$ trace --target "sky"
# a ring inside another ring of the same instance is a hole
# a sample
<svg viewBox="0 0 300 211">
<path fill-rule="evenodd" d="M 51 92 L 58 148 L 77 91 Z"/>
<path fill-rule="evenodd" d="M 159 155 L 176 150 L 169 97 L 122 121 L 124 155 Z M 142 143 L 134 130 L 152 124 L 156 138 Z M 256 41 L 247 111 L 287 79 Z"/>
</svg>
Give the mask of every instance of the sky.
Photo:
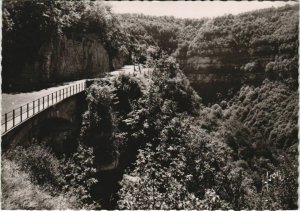
<svg viewBox="0 0 300 211">
<path fill-rule="evenodd" d="M 275 2 L 271 1 L 242 1 L 238 2 L 234 1 L 229 1 L 227 2 L 221 1 L 160 1 L 116 1 L 108 3 L 113 7 L 114 13 L 141 13 L 146 15 L 161 16 L 172 16 L 180 18 L 193 18 L 212 17 L 221 16 L 225 14 L 233 14 L 233 15 L 253 10 L 272 7 L 276 7 L 283 6 L 287 4 L 296 4 L 296 2 L 288 1 L 279 1 Z"/>
</svg>

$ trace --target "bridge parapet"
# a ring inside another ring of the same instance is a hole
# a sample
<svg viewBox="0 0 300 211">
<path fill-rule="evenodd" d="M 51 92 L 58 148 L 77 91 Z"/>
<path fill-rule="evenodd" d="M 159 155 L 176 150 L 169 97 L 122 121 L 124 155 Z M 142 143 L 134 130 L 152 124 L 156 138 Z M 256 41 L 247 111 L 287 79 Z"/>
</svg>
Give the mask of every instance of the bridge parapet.
<svg viewBox="0 0 300 211">
<path fill-rule="evenodd" d="M 43 111 L 64 100 L 65 99 L 82 92 L 86 89 L 86 81 L 81 81 L 77 83 L 69 86 L 68 86 L 49 94 L 28 103 L 2 115 L 1 128 L 1 137 L 7 133 L 17 127 L 24 122 Z"/>
</svg>

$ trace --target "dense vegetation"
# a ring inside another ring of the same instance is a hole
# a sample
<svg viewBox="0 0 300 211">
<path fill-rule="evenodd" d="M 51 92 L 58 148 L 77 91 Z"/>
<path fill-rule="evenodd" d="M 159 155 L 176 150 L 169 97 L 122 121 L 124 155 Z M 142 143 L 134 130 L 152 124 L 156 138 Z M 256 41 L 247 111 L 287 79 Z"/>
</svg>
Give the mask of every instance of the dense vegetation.
<svg viewBox="0 0 300 211">
<path fill-rule="evenodd" d="M 154 61 L 156 67 L 152 75 L 139 78 L 122 75 L 117 77 L 102 79 L 93 83 L 88 90 L 88 99 L 89 109 L 85 114 L 83 131 L 85 143 L 89 143 L 94 148 L 95 156 L 101 156 L 98 162 L 102 163 L 116 159 L 120 160 L 119 168 L 124 170 L 118 193 L 112 201 L 119 209 L 217 209 L 221 208 L 246 209 L 263 209 L 296 208 L 297 194 L 297 128 L 298 94 L 280 81 L 273 82 L 267 79 L 259 86 L 245 85 L 234 97 L 208 107 L 201 104 L 201 100 L 190 86 L 188 81 L 179 69 L 173 58 L 161 55 L 161 59 Z"/>
<path fill-rule="evenodd" d="M 209 19 L 179 19 L 171 17 L 155 17 L 140 15 L 129 15 L 131 14 L 120 15 L 120 20 L 123 27 L 137 43 L 140 58 L 144 56 L 155 47 L 157 47 L 178 59 L 182 64 L 182 68 L 188 73 L 201 71 L 201 66 L 194 65 L 185 63 L 186 60 L 193 58 L 215 58 L 219 60 L 221 64 L 221 69 L 216 65 L 205 72 L 234 73 L 251 73 L 262 74 L 272 79 L 280 79 L 297 88 L 297 83 L 296 79 L 298 74 L 297 68 L 298 64 L 298 5 L 294 6 L 288 5 L 277 9 L 273 8 L 255 11 L 242 14 L 236 16 L 230 15 Z"/>
<path fill-rule="evenodd" d="M 92 185 L 98 181 L 93 177 L 96 170 L 94 167 L 94 157 L 91 148 L 80 145 L 77 151 L 72 156 L 58 159 L 51 150 L 45 144 L 32 142 L 30 146 L 21 146 L 7 151 L 2 155 L 1 176 L 2 191 L 1 204 L 3 209 L 97 209 L 101 206 L 93 200 L 90 193 Z"/>
<path fill-rule="evenodd" d="M 87 109 L 84 113 L 79 140 L 80 144 L 77 152 L 66 158 L 57 158 L 44 146 L 20 147 L 2 154 L 2 208 L 44 209 L 49 208 L 85 208 L 89 209 L 104 208 L 133 209 L 297 209 L 297 164 L 298 128 L 297 124 L 298 102 L 297 82 L 298 58 L 298 22 L 297 7 L 286 6 L 281 8 L 261 10 L 234 16 L 230 15 L 213 19 L 190 20 L 167 17 L 152 17 L 140 15 L 120 15 L 121 25 L 113 30 L 123 30 L 128 33 L 127 39 L 131 41 L 127 45 L 115 44 L 121 48 L 125 48 L 129 55 L 128 62 L 145 64 L 152 67 L 153 71 L 135 76 L 121 75 L 99 79 L 89 82 L 86 94 Z M 212 103 L 203 104 L 200 96 L 196 93 L 176 60 L 183 60 L 194 57 L 218 57 L 223 63 L 228 62 L 236 65 L 236 69 L 224 69 L 224 71 L 237 71 L 243 73 L 262 73 L 262 79 L 254 84 L 252 79 L 243 80 L 242 85 L 235 94 L 221 96 Z M 100 181 L 95 172 L 115 164 L 118 166 L 117 180 Z M 84 27 L 88 30 L 97 30 L 83 16 L 67 20 L 78 21 L 79 25 L 73 24 L 63 27 L 63 33 Z M 104 197 L 96 194 L 101 182 L 110 182 L 115 190 Z M 113 29 L 109 29 L 103 34 L 97 32 L 104 42 L 110 43 L 108 36 Z M 83 3 L 78 2 L 56 3 L 76 5 L 78 10 Z M 94 8 L 89 10 L 87 18 L 95 18 Z M 25 197 L 20 196 L 24 187 L 26 191 Z M 34 193 L 41 193 L 31 201 Z M 4 26 L 9 26 L 9 20 Z"/>
<path fill-rule="evenodd" d="M 210 107 L 198 106 L 186 107 L 182 110 L 177 110 L 183 97 L 173 98 L 172 104 L 168 104 L 170 96 L 177 96 L 177 93 L 187 93 L 188 86 L 182 90 L 179 86 L 174 87 L 172 94 L 164 95 L 165 90 L 157 90 L 154 95 L 149 87 L 149 95 L 164 102 L 163 104 L 156 103 L 154 104 L 146 103 L 145 107 L 134 113 L 130 114 L 130 125 L 140 118 L 141 111 L 146 110 L 152 111 L 148 118 L 154 117 L 155 126 L 144 147 L 140 148 L 133 168 L 127 170 L 121 182 L 118 205 L 122 209 L 213 209 L 227 208 L 240 209 L 263 209 L 296 208 L 297 194 L 297 128 L 298 94 L 283 83 L 265 80 L 260 87 L 244 86 L 235 97 L 227 102 L 223 101 Z M 187 94 L 193 97 L 185 101 L 186 105 L 193 104 L 200 101 L 195 95 Z M 141 128 L 141 123 L 137 122 L 142 135 L 148 130 L 148 124 L 144 124 Z M 163 83 L 167 87 L 168 81 L 153 77 L 153 83 Z M 276 176 L 269 181 L 267 176 L 277 172 Z M 156 104 L 160 105 L 158 110 Z"/>
</svg>

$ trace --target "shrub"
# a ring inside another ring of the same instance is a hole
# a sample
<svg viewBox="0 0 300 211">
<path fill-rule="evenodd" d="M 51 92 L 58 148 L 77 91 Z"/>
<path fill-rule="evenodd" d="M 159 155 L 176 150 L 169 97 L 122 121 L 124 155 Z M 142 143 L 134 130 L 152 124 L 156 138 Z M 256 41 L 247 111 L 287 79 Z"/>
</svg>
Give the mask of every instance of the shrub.
<svg viewBox="0 0 300 211">
<path fill-rule="evenodd" d="M 112 79 L 112 85 L 114 88 L 114 93 L 116 97 L 116 101 L 113 105 L 115 111 L 117 111 L 119 115 L 125 115 L 129 113 L 133 108 L 133 106 L 134 102 L 138 100 L 142 95 L 142 90 L 141 83 L 136 78 L 125 75 L 121 75 Z"/>
<path fill-rule="evenodd" d="M 82 142 L 89 146 L 92 146 L 94 151 L 97 164 L 109 163 L 116 158 L 117 152 L 117 148 L 114 136 L 115 136 L 116 117 L 112 109 L 112 104 L 118 99 L 116 99 L 111 86 L 104 83 L 110 83 L 107 81 L 99 81 L 99 84 L 95 83 L 90 86 L 87 92 L 87 96 L 88 110 L 83 114 L 83 118 L 81 132 L 81 136 Z"/>
<path fill-rule="evenodd" d="M 67 161 L 64 159 L 59 159 L 52 154 L 49 149 L 42 145 L 36 143 L 27 147 L 17 147 L 6 152 L 2 156 L 3 165 L 2 174 L 2 191 L 5 197 L 3 204 L 8 207 L 14 207 L 14 209 L 65 209 L 69 208 L 76 209 L 83 209 L 81 208 L 92 209 L 99 208 L 98 204 L 91 200 L 90 191 L 91 186 L 97 182 L 94 178 L 95 169 L 93 167 L 93 158 L 92 150 L 80 145 L 77 152 L 70 157 Z M 26 194 L 22 191 L 27 190 Z M 21 197 L 23 192 L 24 198 Z"/>
<path fill-rule="evenodd" d="M 2 208 L 7 210 L 18 209 L 30 210 L 35 209 L 43 210 L 48 209 L 74 209 L 80 207 L 77 201 L 76 197 L 60 192 L 57 192 L 54 196 L 52 192 L 49 192 L 49 188 L 45 188 L 35 184 L 32 180 L 31 174 L 27 173 L 23 171 L 24 167 L 6 158 L 2 158 L 2 165 L 1 181 L 2 191 L 1 204 Z"/>
<path fill-rule="evenodd" d="M 77 196 L 77 203 L 80 204 L 80 209 L 99 209 L 100 205 L 92 199 L 91 193 L 91 189 L 93 185 L 97 183 L 97 179 L 93 178 L 96 172 L 94 161 L 94 157 L 92 148 L 88 148 L 80 144 L 76 153 L 73 154 L 71 158 L 69 158 L 63 167 L 62 171 L 64 176 L 65 181 L 63 189 L 65 192 L 69 192 Z"/>
<path fill-rule="evenodd" d="M 149 88 L 155 90 L 160 97 L 164 100 L 171 100 L 171 102 L 174 106 L 175 112 L 179 113 L 183 113 L 185 112 L 192 115 L 198 115 L 201 104 L 201 99 L 195 91 L 191 86 L 189 81 L 183 73 L 179 68 L 179 66 L 174 58 L 165 55 L 156 61 L 155 69 L 154 70 L 152 79 L 154 84 Z"/>
<path fill-rule="evenodd" d="M 40 185 L 47 189 L 53 193 L 57 191 L 61 191 L 64 183 L 64 179 L 61 167 L 62 162 L 51 153 L 50 149 L 45 146 L 45 145 L 34 143 L 27 147 L 23 147 L 19 146 L 4 153 L 4 157 L 12 161 L 17 165 L 20 166 L 20 170 L 26 172 L 30 177 L 33 183 Z"/>
<path fill-rule="evenodd" d="M 136 161 L 134 170 L 123 177 L 121 184 L 122 187 L 119 192 L 120 199 L 118 202 L 119 209 L 192 209 L 197 207 L 198 200 L 193 194 L 188 192 L 186 188 L 186 183 L 190 178 L 185 175 L 185 162 L 184 147 L 179 144 L 182 131 L 179 120 L 175 118 L 171 121 L 170 125 L 166 126 L 161 132 L 159 145 L 156 147 L 151 144 L 147 144 L 146 148 L 140 150 Z"/>
</svg>

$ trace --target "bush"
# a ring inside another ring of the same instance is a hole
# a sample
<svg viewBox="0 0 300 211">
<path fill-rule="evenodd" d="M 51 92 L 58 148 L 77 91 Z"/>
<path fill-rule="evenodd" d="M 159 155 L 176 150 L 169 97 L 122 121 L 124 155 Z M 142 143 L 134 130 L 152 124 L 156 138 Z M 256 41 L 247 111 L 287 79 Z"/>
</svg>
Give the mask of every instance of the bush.
<svg viewBox="0 0 300 211">
<path fill-rule="evenodd" d="M 88 110 L 83 114 L 83 118 L 80 139 L 81 137 L 82 142 L 89 146 L 93 147 L 96 162 L 99 165 L 108 163 L 115 159 L 117 155 L 117 144 L 114 137 L 115 135 L 116 121 L 116 117 L 113 112 L 112 107 L 113 103 L 117 100 L 113 92 L 113 88 L 109 85 L 109 81 L 99 81 L 99 84 L 95 83 L 90 86 L 87 92 L 87 96 Z"/>
<path fill-rule="evenodd" d="M 156 147 L 151 144 L 147 144 L 146 148 L 139 150 L 134 170 L 125 174 L 121 183 L 121 188 L 119 192 L 120 199 L 118 202 L 119 209 L 191 209 L 195 208 L 198 202 L 197 198 L 192 194 L 188 192 L 185 185 L 189 178 L 189 177 L 185 175 L 185 162 L 184 147 L 179 145 L 181 133 L 183 132 L 178 119 L 174 118 L 172 122 L 161 131 L 159 146 Z"/>
<path fill-rule="evenodd" d="M 83 209 L 81 208 L 92 209 L 99 208 L 98 204 L 91 200 L 90 191 L 91 186 L 97 182 L 94 178 L 95 169 L 93 167 L 94 158 L 92 152 L 92 150 L 80 145 L 77 152 L 70 157 L 67 161 L 64 159 L 59 159 L 52 154 L 49 149 L 42 145 L 36 143 L 26 147 L 17 147 L 6 152 L 2 156 L 2 161 L 3 165 L 2 174 L 2 192 L 6 196 L 11 196 L 11 199 L 5 198 L 3 203 L 9 207 L 14 207 L 14 209 L 65 209 L 69 208 L 76 209 Z M 24 190 L 28 191 L 24 198 L 21 197 Z M 41 195 L 35 196 L 38 192 Z M 56 201 L 61 199 L 61 203 Z M 12 172 L 15 176 L 11 176 Z M 27 187 L 22 190 L 26 185 Z M 24 181 L 22 180 L 24 176 Z"/>
<path fill-rule="evenodd" d="M 77 152 L 72 155 L 65 164 L 62 171 L 64 176 L 65 181 L 63 189 L 65 192 L 69 192 L 77 196 L 77 203 L 81 205 L 79 207 L 82 209 L 99 209 L 100 205 L 92 199 L 91 193 L 91 189 L 93 185 L 97 183 L 97 179 L 93 178 L 96 172 L 94 161 L 94 157 L 92 148 L 88 148 L 83 145 L 79 145 Z"/>
<path fill-rule="evenodd" d="M 8 210 L 17 209 L 31 210 L 34 209 L 44 210 L 47 209 L 74 209 L 79 207 L 76 198 L 63 193 L 58 193 L 54 196 L 46 189 L 35 184 L 31 180 L 31 175 L 21 170 L 22 168 L 20 165 L 6 158 L 2 158 L 2 165 L 1 181 L 2 191 L 1 203 L 2 209 Z"/>
<path fill-rule="evenodd" d="M 191 115 L 195 115 L 199 114 L 199 110 L 201 106 L 201 99 L 195 91 L 191 86 L 189 81 L 180 69 L 178 64 L 174 58 L 163 55 L 162 58 L 157 60 L 155 66 L 152 79 L 154 84 L 150 88 L 150 92 L 153 91 L 157 92 L 158 96 L 165 100 L 170 100 L 173 106 L 174 111 L 178 113 L 182 113 L 186 112 L 186 113 Z"/>
<path fill-rule="evenodd" d="M 4 153 L 4 157 L 12 161 L 17 165 L 20 166 L 20 170 L 25 172 L 29 175 L 31 179 L 34 184 L 40 185 L 47 189 L 53 193 L 61 191 L 64 184 L 64 178 L 61 167 L 62 161 L 52 154 L 49 148 L 41 144 L 34 143 L 27 147 L 23 147 L 19 146 Z"/>
</svg>

